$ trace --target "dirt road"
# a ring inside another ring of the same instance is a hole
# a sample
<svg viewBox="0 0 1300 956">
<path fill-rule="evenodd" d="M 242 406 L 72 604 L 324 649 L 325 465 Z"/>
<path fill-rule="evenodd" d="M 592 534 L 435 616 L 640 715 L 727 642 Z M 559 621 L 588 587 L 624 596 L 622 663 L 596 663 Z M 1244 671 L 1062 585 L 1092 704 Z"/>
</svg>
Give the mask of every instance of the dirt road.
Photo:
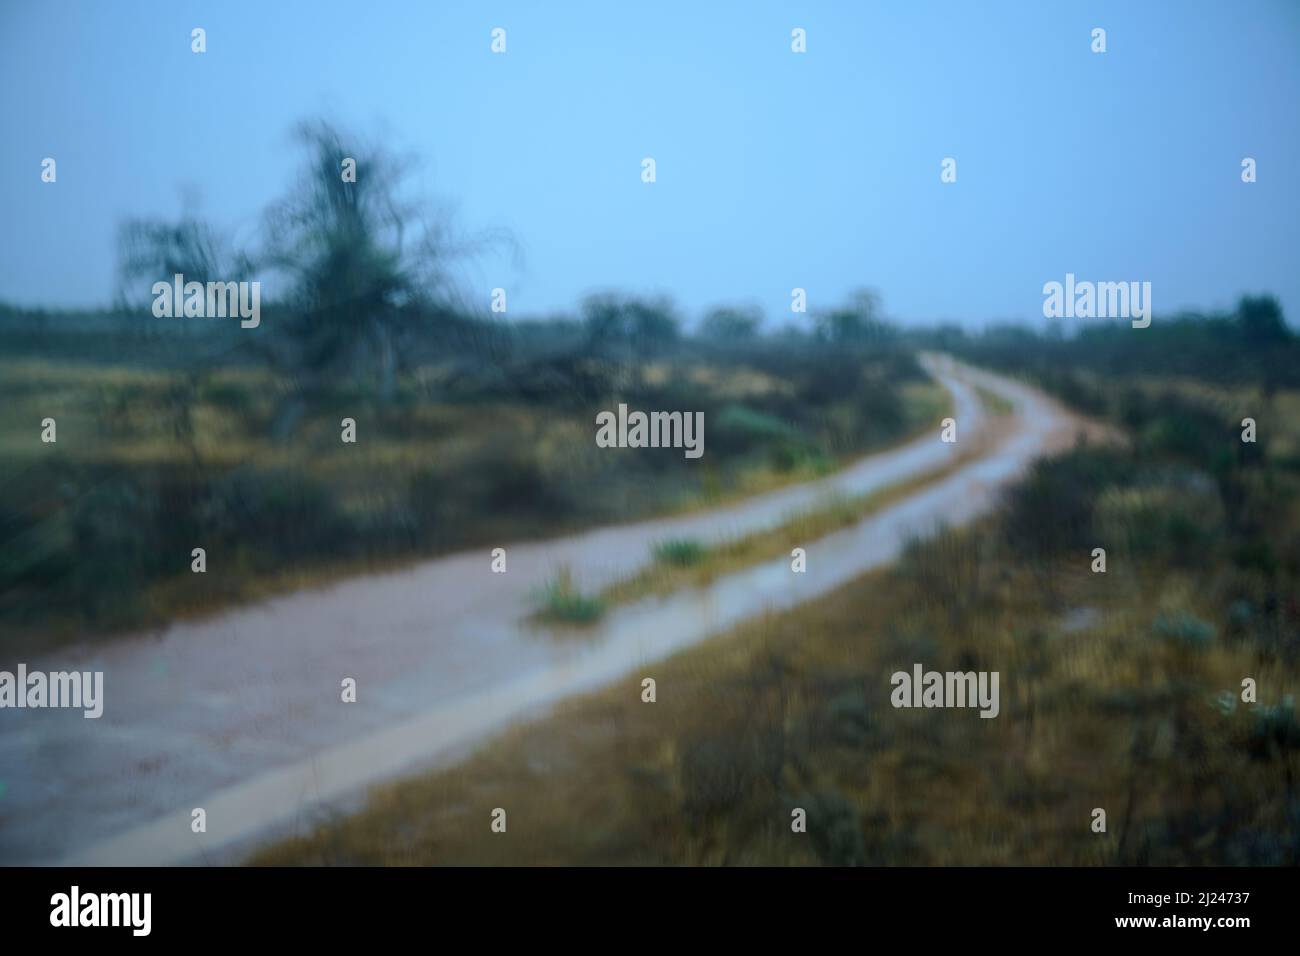
<svg viewBox="0 0 1300 956">
<path fill-rule="evenodd" d="M 805 602 L 896 556 L 909 536 L 931 530 L 936 523 L 962 524 L 993 506 L 997 492 L 1036 457 L 1072 441 L 1079 422 L 1034 389 L 937 357 L 926 357 L 928 370 L 953 394 L 958 443 L 941 443 L 939 428 L 903 446 L 874 455 L 827 479 L 766 494 L 712 511 L 601 529 L 550 542 L 500 546 L 507 548 L 508 573 L 491 573 L 489 548 L 426 562 L 404 571 L 355 579 L 150 634 L 65 649 L 45 660 L 26 660 L 29 670 L 104 670 L 104 717 L 86 721 L 79 711 L 0 711 L 0 862 L 139 865 L 229 861 L 261 840 L 309 826 L 324 812 L 349 806 L 376 782 L 451 759 L 509 722 L 538 712 L 566 696 L 599 686 L 756 614 Z M 565 564 L 585 591 L 633 574 L 650 561 L 651 545 L 666 538 L 728 539 L 777 525 L 790 513 L 836 493 L 861 494 L 947 467 L 981 438 L 989 446 L 952 473 L 845 530 L 812 542 L 790 542 L 808 550 L 808 573 L 792 574 L 787 557 L 725 576 L 708 587 L 616 608 L 582 641 L 556 641 L 525 623 L 537 590 Z M 975 394 L 976 383 L 1010 401 L 1015 410 L 1010 426 L 994 431 Z M 340 701 L 341 680 L 357 680 L 357 703 Z M 206 833 L 191 832 L 192 809 L 206 810 Z"/>
</svg>

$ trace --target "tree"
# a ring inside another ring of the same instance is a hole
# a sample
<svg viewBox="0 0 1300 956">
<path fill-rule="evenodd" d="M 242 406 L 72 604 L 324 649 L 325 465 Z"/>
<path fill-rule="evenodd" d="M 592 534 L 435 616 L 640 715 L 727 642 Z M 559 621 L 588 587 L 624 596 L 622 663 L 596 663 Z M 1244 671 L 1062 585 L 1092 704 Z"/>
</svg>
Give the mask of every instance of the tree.
<svg viewBox="0 0 1300 956">
<path fill-rule="evenodd" d="M 262 264 L 287 279 L 283 328 L 290 346 L 287 358 L 294 369 L 310 377 L 377 372 L 380 398 L 391 398 L 404 346 L 416 334 L 429 331 L 429 322 L 465 312 L 460 302 L 452 264 L 502 237 L 488 236 L 461 241 L 453 236 L 446 217 L 434 217 L 422 203 L 402 198 L 411 163 L 320 120 L 301 123 L 294 132 L 308 155 L 299 185 L 267 211 Z M 344 159 L 355 159 L 355 176 L 343 176 Z"/>
<path fill-rule="evenodd" d="M 174 275 L 181 274 L 187 281 L 239 281 L 251 271 L 251 264 L 246 254 L 234 251 L 227 239 L 193 213 L 188 211 L 175 221 L 152 218 L 131 218 L 120 224 L 118 231 L 118 296 L 126 304 L 137 304 L 145 300 L 147 291 L 158 281 L 171 282 Z"/>
<path fill-rule="evenodd" d="M 583 303 L 582 312 L 587 335 L 587 346 L 590 351 L 619 354 L 629 357 L 659 353 L 676 342 L 680 335 L 680 322 L 671 301 L 667 298 L 643 299 L 607 293 L 588 297 Z"/>
<path fill-rule="evenodd" d="M 1271 295 L 1243 296 L 1239 301 L 1237 308 L 1237 323 L 1243 339 L 1250 345 L 1268 345 L 1286 341 L 1291 338 L 1291 334 L 1284 320 L 1282 310 L 1276 298 Z"/>
<path fill-rule="evenodd" d="M 877 344 L 892 340 L 895 336 L 895 331 L 881 316 L 880 297 L 874 290 L 858 290 L 852 295 L 848 304 L 817 317 L 818 335 L 824 341 L 839 345 L 856 345 Z"/>
<path fill-rule="evenodd" d="M 699 333 L 704 338 L 722 341 L 750 341 L 757 337 L 762 320 L 762 313 L 758 308 L 750 306 L 722 307 L 711 310 L 702 320 Z"/>
<path fill-rule="evenodd" d="M 283 327 L 293 344 L 293 361 L 308 373 L 358 372 L 368 359 L 377 359 L 384 394 L 392 390 L 396 363 L 396 347 L 409 306 L 419 298 L 422 291 L 406 243 L 407 223 L 414 211 L 397 200 L 394 191 L 405 173 L 402 164 L 386 154 L 358 149 L 355 141 L 345 146 L 341 134 L 326 122 L 302 123 L 295 133 L 309 155 L 299 186 L 266 213 L 266 265 L 286 276 L 291 285 L 290 308 Z M 353 181 L 345 181 L 341 173 L 344 157 L 357 157 L 358 174 Z"/>
<path fill-rule="evenodd" d="M 234 251 L 230 242 L 213 227 L 187 210 L 177 221 L 134 217 L 125 221 L 118 228 L 118 298 L 126 307 L 141 307 L 154 283 L 161 281 L 171 284 L 175 275 L 181 274 L 186 282 L 241 281 L 251 272 L 252 266 L 246 253 Z M 222 351 L 230 351 L 228 338 L 215 348 L 187 349 L 174 379 L 165 392 L 164 403 L 174 436 L 184 446 L 195 469 L 200 470 L 202 465 L 196 439 L 193 412 L 197 394 L 212 365 Z"/>
</svg>

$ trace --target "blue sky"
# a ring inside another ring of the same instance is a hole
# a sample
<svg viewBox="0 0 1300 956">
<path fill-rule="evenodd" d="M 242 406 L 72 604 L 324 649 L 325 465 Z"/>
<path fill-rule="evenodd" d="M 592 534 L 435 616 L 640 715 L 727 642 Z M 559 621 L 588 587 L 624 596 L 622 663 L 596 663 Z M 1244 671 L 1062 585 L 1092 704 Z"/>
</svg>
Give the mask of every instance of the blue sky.
<svg viewBox="0 0 1300 956">
<path fill-rule="evenodd" d="M 691 317 L 720 302 L 755 302 L 773 322 L 786 321 L 791 287 L 806 287 L 811 309 L 832 305 L 861 285 L 879 288 L 888 314 L 903 321 L 1042 320 L 1042 284 L 1073 271 L 1080 279 L 1151 281 L 1155 311 L 1230 305 L 1241 292 L 1276 292 L 1294 325 L 1300 314 L 1300 2 L 827 2 L 600 3 L 468 0 L 401 2 L 82 2 L 0 0 L 0 218 L 0 299 L 34 305 L 89 305 L 108 301 L 114 288 L 115 225 L 127 215 L 178 215 L 183 189 L 201 196 L 201 214 L 240 237 L 252 238 L 264 205 L 290 187 L 299 167 L 288 133 L 298 119 L 323 116 L 420 156 L 417 191 L 452 207 L 463 230 L 508 229 L 524 258 L 486 257 L 465 274 L 470 299 L 505 286 L 512 315 L 572 309 L 585 293 L 606 289 L 670 294 Z M 208 53 L 190 53 L 190 29 L 207 29 Z M 808 53 L 789 51 L 793 27 L 807 29 Z M 489 51 L 493 27 L 507 29 L 507 54 Z M 943 157 L 957 159 L 957 183 L 939 182 Z M 58 183 L 40 182 L 40 162 L 57 158 Z M 1106 28 L 1108 52 L 1091 53 L 1090 30 Z M 1239 180 L 1244 156 L 1258 161 L 1258 183 Z M 656 159 L 658 182 L 641 183 L 641 159 Z"/>
</svg>

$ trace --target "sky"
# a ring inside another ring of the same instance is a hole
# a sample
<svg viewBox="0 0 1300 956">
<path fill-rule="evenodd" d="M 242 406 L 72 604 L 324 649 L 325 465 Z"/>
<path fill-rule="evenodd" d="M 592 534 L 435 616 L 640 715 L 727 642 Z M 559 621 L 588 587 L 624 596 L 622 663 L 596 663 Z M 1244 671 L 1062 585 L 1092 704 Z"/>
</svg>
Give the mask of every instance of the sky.
<svg viewBox="0 0 1300 956">
<path fill-rule="evenodd" d="M 0 0 L 0 301 L 49 307 L 106 304 L 115 292 L 116 226 L 128 216 L 178 217 L 185 201 L 240 241 L 255 237 L 263 208 L 293 185 L 302 163 L 289 132 L 303 118 L 323 117 L 421 161 L 410 187 L 449 210 L 462 231 L 505 230 L 520 254 L 497 251 L 465 268 L 466 298 L 487 303 L 493 287 L 506 288 L 510 315 L 573 311 L 584 295 L 604 290 L 670 295 L 690 318 L 717 304 L 753 303 L 775 324 L 790 320 L 791 288 L 806 288 L 810 312 L 835 305 L 859 287 L 878 289 L 887 315 L 903 323 L 1042 321 L 1043 284 L 1052 280 L 1151 281 L 1154 312 L 1229 307 L 1241 293 L 1276 293 L 1292 325 L 1300 324 L 1300 8 L 1295 0 L 1064 2 L 775 2 L 597 2 L 460 0 L 83 2 Z M 207 53 L 191 53 L 191 28 L 206 29 Z M 1242 158 L 1257 160 L 1257 183 L 1241 182 Z M 57 182 L 41 182 L 43 158 L 57 159 Z M 791 52 L 792 29 L 806 30 L 807 53 Z M 1091 52 L 1093 28 L 1106 29 L 1106 53 Z M 655 159 L 657 182 L 642 183 L 642 158 Z M 941 183 L 941 163 L 955 158 L 957 182 Z M 493 54 L 491 30 L 505 29 L 506 53 Z"/>
</svg>

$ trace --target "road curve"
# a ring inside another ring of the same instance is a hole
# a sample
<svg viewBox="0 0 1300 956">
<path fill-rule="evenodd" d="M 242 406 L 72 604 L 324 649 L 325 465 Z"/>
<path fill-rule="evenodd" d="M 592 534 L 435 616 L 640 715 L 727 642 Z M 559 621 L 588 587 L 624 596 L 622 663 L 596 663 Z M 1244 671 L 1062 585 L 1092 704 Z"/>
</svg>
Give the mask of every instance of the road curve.
<svg viewBox="0 0 1300 956">
<path fill-rule="evenodd" d="M 298 593 L 201 621 L 175 624 L 162 632 L 67 648 L 45 660 L 27 660 L 29 670 L 104 670 L 104 717 L 85 721 L 79 711 L 5 711 L 0 713 L 0 855 L 1 864 L 154 865 L 233 860 L 260 840 L 309 828 L 323 810 L 351 806 L 375 783 L 451 759 L 513 720 L 538 713 L 563 697 L 599 686 L 754 615 L 808 601 L 895 557 L 910 536 L 929 532 L 937 522 L 959 525 L 990 509 L 999 491 L 1037 457 L 1071 443 L 1082 423 L 1044 395 L 1022 384 L 936 356 L 925 356 L 926 367 L 953 395 L 958 444 L 941 443 L 938 429 L 902 446 L 873 455 L 828 478 L 763 494 L 717 510 L 600 529 L 549 542 L 509 545 L 507 574 L 491 574 L 487 548 Z M 623 579 L 648 563 L 653 543 L 673 536 L 717 541 L 772 527 L 833 493 L 861 494 L 953 466 L 977 443 L 981 452 L 950 473 L 852 527 L 814 542 L 790 542 L 808 550 L 808 573 L 791 574 L 788 557 L 760 564 L 694 589 L 613 609 L 584 641 L 551 641 L 524 623 L 536 591 L 564 564 L 586 591 Z M 973 391 L 976 384 L 1002 396 L 1015 407 L 1010 429 L 994 430 Z M 358 702 L 340 701 L 340 681 L 356 678 Z M 191 832 L 192 809 L 206 810 L 207 832 Z"/>
</svg>

